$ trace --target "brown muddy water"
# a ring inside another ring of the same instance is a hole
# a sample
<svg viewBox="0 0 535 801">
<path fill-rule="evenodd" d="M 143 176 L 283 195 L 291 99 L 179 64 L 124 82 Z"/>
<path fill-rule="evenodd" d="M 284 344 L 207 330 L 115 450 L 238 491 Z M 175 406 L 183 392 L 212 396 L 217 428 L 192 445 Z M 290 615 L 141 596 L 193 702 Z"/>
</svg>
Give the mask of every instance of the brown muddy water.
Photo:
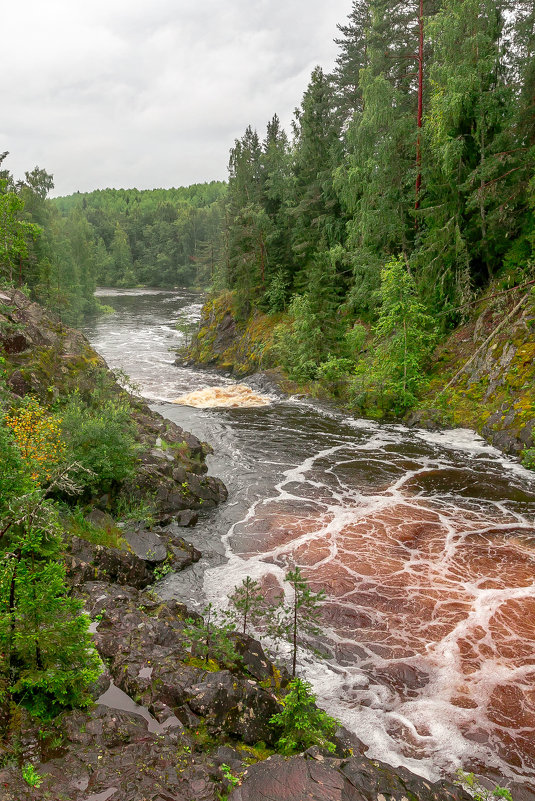
<svg viewBox="0 0 535 801">
<path fill-rule="evenodd" d="M 355 419 L 303 399 L 284 399 L 272 394 L 270 404 L 254 408 L 193 408 L 172 403 L 180 396 L 219 387 L 233 391 L 236 383 L 215 373 L 174 367 L 172 351 L 184 336 L 172 327 L 178 315 L 198 320 L 201 298 L 185 292 L 106 290 L 104 301 L 118 311 L 87 326 L 85 333 L 112 368 L 122 368 L 160 412 L 214 446 L 209 472 L 222 478 L 230 490 L 228 503 L 203 515 L 198 527 L 187 534 L 205 555 L 198 565 L 159 584 L 160 594 L 201 606 L 205 599 L 224 607 L 228 593 L 248 574 L 260 581 L 269 592 L 280 591 L 287 566 L 299 564 L 315 589 L 324 588 L 322 649 L 329 655 L 323 659 L 300 653 L 301 674 L 311 681 L 322 704 L 370 746 L 368 755 L 431 777 L 452 776 L 457 768 L 492 775 L 503 784 L 519 782 L 528 793 L 535 785 L 535 477 L 470 431 L 460 430 L 434 433 Z"/>
</svg>

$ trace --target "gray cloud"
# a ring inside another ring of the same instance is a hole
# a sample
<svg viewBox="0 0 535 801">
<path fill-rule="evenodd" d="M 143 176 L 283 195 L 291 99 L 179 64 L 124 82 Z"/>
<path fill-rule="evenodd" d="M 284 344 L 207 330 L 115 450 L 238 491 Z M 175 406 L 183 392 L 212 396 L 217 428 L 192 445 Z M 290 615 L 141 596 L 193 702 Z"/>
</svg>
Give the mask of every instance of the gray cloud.
<svg viewBox="0 0 535 801">
<path fill-rule="evenodd" d="M 0 123 L 0 151 L 10 150 L 7 166 L 19 177 L 37 164 L 55 174 L 55 195 L 109 186 L 146 188 L 225 178 L 229 147 L 249 123 L 263 132 L 266 121 L 277 111 L 287 128 L 316 63 L 331 69 L 336 53 L 336 24 L 344 22 L 352 6 L 350 0 L 239 0 L 87 0 L 29 0 L 4 8 L 3 67 L 0 71 L 1 118 Z"/>
</svg>

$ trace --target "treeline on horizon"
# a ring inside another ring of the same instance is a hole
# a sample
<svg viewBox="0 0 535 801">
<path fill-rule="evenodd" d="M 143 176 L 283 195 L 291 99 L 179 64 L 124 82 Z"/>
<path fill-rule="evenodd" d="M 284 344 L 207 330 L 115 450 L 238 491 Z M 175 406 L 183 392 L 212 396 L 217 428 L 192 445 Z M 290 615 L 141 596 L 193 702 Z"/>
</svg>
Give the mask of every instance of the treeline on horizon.
<svg viewBox="0 0 535 801">
<path fill-rule="evenodd" d="M 0 170 L 0 276 L 5 282 L 27 288 L 33 297 L 58 314 L 65 323 L 77 326 L 87 315 L 98 311 L 99 305 L 93 294 L 97 285 L 124 287 L 147 286 L 169 287 L 182 286 L 204 286 L 211 280 L 215 247 L 221 225 L 221 199 L 226 191 L 226 183 L 216 181 L 179 188 L 146 190 L 107 189 L 50 199 L 46 197 L 54 185 L 52 175 L 37 167 L 17 181 L 8 170 Z M 3 152 L 0 156 L 0 166 L 8 154 Z"/>
</svg>

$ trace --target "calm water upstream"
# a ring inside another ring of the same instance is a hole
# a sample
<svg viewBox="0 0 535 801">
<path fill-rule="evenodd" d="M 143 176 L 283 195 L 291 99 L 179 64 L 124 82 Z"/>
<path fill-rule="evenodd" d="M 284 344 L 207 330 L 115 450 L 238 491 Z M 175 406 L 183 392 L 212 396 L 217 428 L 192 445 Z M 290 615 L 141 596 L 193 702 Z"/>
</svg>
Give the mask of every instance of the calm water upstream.
<svg viewBox="0 0 535 801">
<path fill-rule="evenodd" d="M 262 408 L 198 409 L 171 404 L 176 397 L 199 389 L 233 383 L 215 373 L 174 367 L 172 350 L 184 337 L 173 327 L 178 315 L 199 319 L 200 297 L 183 292 L 102 290 L 103 300 L 117 311 L 86 327 L 86 335 L 112 368 L 123 368 L 159 412 L 213 445 L 216 454 L 209 459 L 210 472 L 223 478 L 231 494 L 225 506 L 207 513 L 189 537 L 205 554 L 199 566 L 162 582 L 161 593 L 201 604 L 203 596 L 219 605 L 246 574 L 262 581 L 265 588 L 279 588 L 287 565 L 299 564 L 314 587 L 326 589 L 324 646 L 332 656 L 323 660 L 302 656 L 302 673 L 313 683 L 322 704 L 370 746 L 368 755 L 408 767 L 433 779 L 462 767 L 535 787 L 535 477 L 466 430 L 434 433 L 355 419 L 300 399 L 280 400 Z"/>
</svg>

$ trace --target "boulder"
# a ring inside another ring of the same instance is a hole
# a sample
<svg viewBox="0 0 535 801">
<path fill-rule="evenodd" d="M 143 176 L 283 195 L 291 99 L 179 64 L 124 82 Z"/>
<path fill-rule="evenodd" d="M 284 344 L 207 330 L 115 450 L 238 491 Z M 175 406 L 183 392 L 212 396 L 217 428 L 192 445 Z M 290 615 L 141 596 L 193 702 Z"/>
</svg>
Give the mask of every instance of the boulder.
<svg viewBox="0 0 535 801">
<path fill-rule="evenodd" d="M 269 724 L 270 717 L 280 711 L 280 707 L 275 697 L 252 681 L 233 674 L 226 670 L 213 673 L 206 673 L 199 682 L 186 689 L 189 694 L 188 705 L 194 713 L 203 717 L 212 732 L 223 731 L 241 738 L 245 743 L 252 744 L 260 741 L 273 742 L 274 730 Z"/>
<path fill-rule="evenodd" d="M 86 581 L 106 580 L 142 589 L 153 581 L 152 573 L 147 567 L 144 560 L 132 553 L 90 543 L 77 537 L 73 537 L 70 543 L 66 561 L 67 574 L 70 582 L 74 584 L 80 584 Z"/>
<path fill-rule="evenodd" d="M 134 531 L 124 531 L 123 536 L 133 553 L 141 559 L 150 564 L 157 564 L 163 562 L 167 557 L 167 548 L 165 544 L 155 532 L 145 529 L 138 529 Z"/>
<path fill-rule="evenodd" d="M 237 653 L 241 656 L 241 665 L 246 669 L 249 674 L 259 681 L 263 681 L 274 677 L 274 666 L 266 656 L 261 644 L 251 636 L 235 632 L 232 636 Z"/>
<path fill-rule="evenodd" d="M 302 801 L 381 801 L 406 801 L 411 798 L 420 801 L 470 801 L 470 796 L 458 786 L 445 782 L 432 783 L 402 768 L 395 769 L 378 761 L 373 761 L 361 756 L 343 760 L 326 757 L 315 747 L 302 755 L 286 759 L 276 755 L 247 769 L 241 785 L 230 794 L 229 801 Z"/>
<path fill-rule="evenodd" d="M 176 524 L 181 527 L 193 527 L 197 524 L 198 520 L 198 513 L 192 510 L 183 510 L 179 512 L 175 519 Z"/>
</svg>

